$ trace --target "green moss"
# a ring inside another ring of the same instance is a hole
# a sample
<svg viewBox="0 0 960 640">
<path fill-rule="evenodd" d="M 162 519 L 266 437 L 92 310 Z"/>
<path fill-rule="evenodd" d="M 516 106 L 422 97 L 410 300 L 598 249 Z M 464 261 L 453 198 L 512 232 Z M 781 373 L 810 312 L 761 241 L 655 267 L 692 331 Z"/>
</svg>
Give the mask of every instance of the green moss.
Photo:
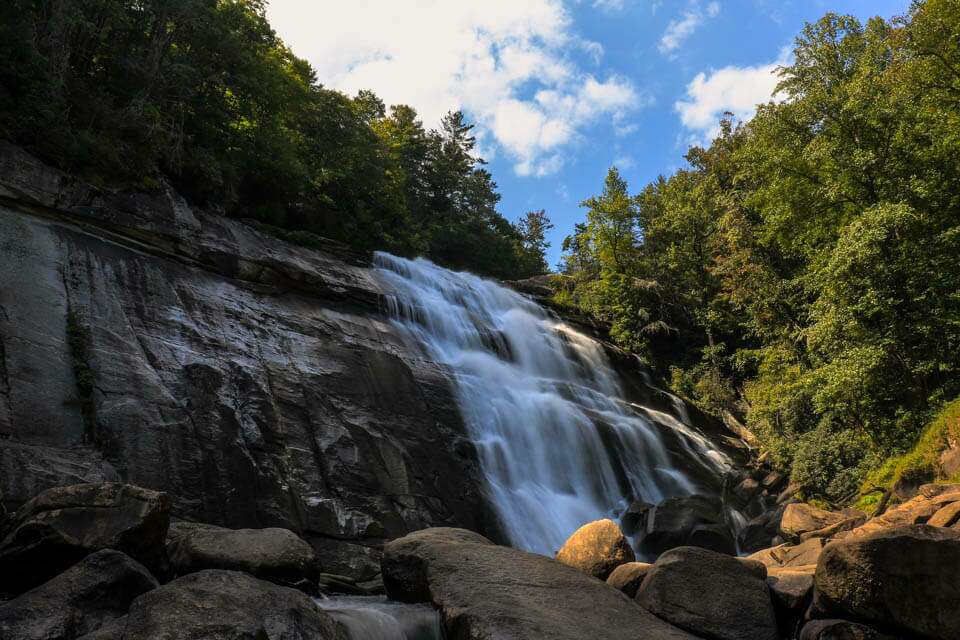
<svg viewBox="0 0 960 640">
<path fill-rule="evenodd" d="M 861 488 L 861 497 L 856 506 L 860 508 L 869 508 L 879 500 L 879 493 L 873 490 L 877 488 L 891 488 L 899 482 L 960 481 L 960 472 L 950 477 L 944 475 L 940 466 L 940 455 L 948 445 L 948 441 L 960 442 L 960 397 L 944 406 L 938 415 L 924 430 L 914 447 L 906 453 L 888 458 L 880 467 L 869 473 Z"/>
<path fill-rule="evenodd" d="M 69 310 L 67 316 L 67 340 L 70 351 L 75 382 L 77 388 L 81 411 L 85 427 L 87 441 L 97 443 L 97 435 L 95 409 L 93 401 L 93 374 L 89 364 L 87 347 L 89 340 L 89 331 L 75 311 Z"/>
</svg>

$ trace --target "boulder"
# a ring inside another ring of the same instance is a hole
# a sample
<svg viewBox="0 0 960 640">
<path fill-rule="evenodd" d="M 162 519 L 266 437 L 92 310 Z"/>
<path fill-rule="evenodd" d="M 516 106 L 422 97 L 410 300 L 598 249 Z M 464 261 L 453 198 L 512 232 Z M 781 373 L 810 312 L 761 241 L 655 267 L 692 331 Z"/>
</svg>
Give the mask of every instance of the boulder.
<svg viewBox="0 0 960 640">
<path fill-rule="evenodd" d="M 601 580 L 606 580 L 615 568 L 625 563 L 635 561 L 635 556 L 632 548 L 616 523 L 607 518 L 589 523 L 581 527 L 570 536 L 556 555 L 556 560 Z"/>
<path fill-rule="evenodd" d="M 793 503 L 786 506 L 780 524 L 779 534 L 786 540 L 795 542 L 799 541 L 802 535 L 809 532 L 817 531 L 844 521 L 849 518 L 843 514 L 828 511 L 803 503 Z"/>
<path fill-rule="evenodd" d="M 878 517 L 870 519 L 862 525 L 850 531 L 849 536 L 854 537 L 867 535 L 884 530 L 898 527 L 925 523 L 943 507 L 960 500 L 960 484 L 928 484 L 920 487 L 916 496 L 901 504 L 889 509 L 885 513 Z"/>
<path fill-rule="evenodd" d="M 960 531 L 922 525 L 911 525 L 833 542 L 824 549 L 815 576 L 814 609 L 817 618 L 836 617 L 861 621 L 881 628 L 897 630 L 905 634 L 944 640 L 956 640 L 960 629 L 960 579 Z"/>
<path fill-rule="evenodd" d="M 289 530 L 277 528 L 233 530 L 206 525 L 187 530 L 181 524 L 167 547 L 171 573 L 175 576 L 184 575 L 206 569 L 221 569 L 243 571 L 261 579 L 315 593 L 320 569 L 316 556 L 311 546 Z"/>
<path fill-rule="evenodd" d="M 606 580 L 607 584 L 621 591 L 631 598 L 635 596 L 636 592 L 652 565 L 648 563 L 638 562 L 630 562 L 618 566 L 610 575 Z"/>
<path fill-rule="evenodd" d="M 791 567 L 809 565 L 817 563 L 823 548 L 828 543 L 820 538 L 813 538 L 796 545 L 784 544 L 753 553 L 748 558 L 756 560 L 769 567 Z"/>
<path fill-rule="evenodd" d="M 866 514 L 858 513 L 855 515 L 850 515 L 844 519 L 817 530 L 805 532 L 800 535 L 800 540 L 803 541 L 813 538 L 832 538 L 861 526 L 866 522 L 867 518 Z"/>
<path fill-rule="evenodd" d="M 120 483 L 74 485 L 49 489 L 26 503 L 11 516 L 7 524 L 7 534 L 0 544 L 0 591 L 17 594 L 43 583 L 93 552 L 104 549 L 114 549 L 125 553 L 154 571 L 161 566 L 164 558 L 164 543 L 169 523 L 170 502 L 166 494 Z"/>
<path fill-rule="evenodd" d="M 496 545 L 475 533 L 458 529 L 439 528 L 418 531 L 386 544 L 382 564 L 384 581 L 388 596 L 397 601 L 430 603 L 440 610 L 447 638 L 495 638 L 499 640 L 526 640 L 537 638 L 556 640 L 620 640 L 627 638 L 694 640 L 692 636 L 670 625 L 639 607 L 622 593 L 580 571 L 546 557 Z"/>
<path fill-rule="evenodd" d="M 755 496 L 760 489 L 760 484 L 757 480 L 748 477 L 743 480 L 734 488 L 734 492 L 737 497 L 744 502 L 747 502 Z"/>
<path fill-rule="evenodd" d="M 776 491 L 787 479 L 785 475 L 776 471 L 772 471 L 764 477 L 760 483 L 763 489 L 770 491 Z"/>
<path fill-rule="evenodd" d="M 624 534 L 630 536 L 634 535 L 643 529 L 646 525 L 646 517 L 653 505 L 639 500 L 636 500 L 631 503 L 620 517 L 620 525 Z"/>
<path fill-rule="evenodd" d="M 770 594 L 766 583 L 756 569 L 732 557 L 695 547 L 681 547 L 662 554 L 648 572 L 636 594 L 636 601 L 646 610 L 674 625 L 704 638 L 719 640 L 777 640 L 778 631 Z"/>
<path fill-rule="evenodd" d="M 934 513 L 927 523 L 929 526 L 946 527 L 950 527 L 960 521 L 960 500 L 946 505 Z"/>
<path fill-rule="evenodd" d="M 797 567 L 777 567 L 769 568 L 766 580 L 771 594 L 778 626 L 782 638 L 796 638 L 812 599 L 813 581 L 816 565 L 808 565 Z"/>
<path fill-rule="evenodd" d="M 102 550 L 89 555 L 60 575 L 6 603 L 0 604 L 0 636 L 5 640 L 68 640 L 98 629 L 113 620 L 125 615 L 132 601 L 140 595 L 157 587 L 158 583 L 145 567 L 121 552 L 110 550 Z"/>
<path fill-rule="evenodd" d="M 812 594 L 816 565 L 807 565 L 805 566 L 768 568 L 767 583 L 775 604 L 784 610 L 796 613 L 803 613 Z"/>
<path fill-rule="evenodd" d="M 751 552 L 771 546 L 773 538 L 777 535 L 785 506 L 781 506 L 770 511 L 760 514 L 749 521 L 739 532 L 737 540 L 741 552 Z"/>
<path fill-rule="evenodd" d="M 679 546 L 701 546 L 718 552 L 731 554 L 735 554 L 735 542 L 725 522 L 722 504 L 719 499 L 698 495 L 667 498 L 647 514 L 645 531 L 641 539 L 641 549 L 654 556 Z"/>
<path fill-rule="evenodd" d="M 844 620 L 829 619 L 831 620 L 813 620 L 804 625 L 799 636 L 800 640 L 897 640 L 892 636 L 886 635 L 864 625 Z"/>
<path fill-rule="evenodd" d="M 345 633 L 335 621 L 302 592 L 255 578 L 245 573 L 225 570 L 206 570 L 184 576 L 140 596 L 133 602 L 125 619 L 114 627 L 112 640 L 139 640 L 145 638 L 161 638 L 168 640 L 232 640 L 242 638 L 297 640 L 347 640 Z"/>
</svg>

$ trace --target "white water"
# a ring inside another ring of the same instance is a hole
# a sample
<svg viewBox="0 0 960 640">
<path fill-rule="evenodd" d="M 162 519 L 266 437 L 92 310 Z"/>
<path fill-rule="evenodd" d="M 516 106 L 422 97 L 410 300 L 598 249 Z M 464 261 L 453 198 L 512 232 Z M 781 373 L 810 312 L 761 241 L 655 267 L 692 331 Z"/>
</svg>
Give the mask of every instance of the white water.
<svg viewBox="0 0 960 640">
<path fill-rule="evenodd" d="M 327 612 L 344 630 L 350 640 L 442 640 L 442 632 L 438 613 L 428 605 L 414 605 L 392 602 L 380 597 L 356 596 L 340 596 L 329 598 L 319 598 L 315 600 L 319 607 Z"/>
<path fill-rule="evenodd" d="M 578 332 L 519 293 L 470 274 L 451 272 L 423 259 L 407 260 L 378 252 L 373 261 L 394 295 L 388 297 L 389 312 L 431 359 L 447 365 L 452 372 L 462 414 L 477 449 L 491 500 L 514 547 L 552 556 L 570 534 L 586 522 L 613 515 L 635 498 L 654 504 L 668 497 L 691 494 L 697 490 L 690 478 L 672 464 L 655 420 L 675 432 L 677 441 L 692 461 L 720 475 L 730 469 L 730 461 L 682 418 L 627 404 L 617 377 L 598 342 Z"/>
</svg>

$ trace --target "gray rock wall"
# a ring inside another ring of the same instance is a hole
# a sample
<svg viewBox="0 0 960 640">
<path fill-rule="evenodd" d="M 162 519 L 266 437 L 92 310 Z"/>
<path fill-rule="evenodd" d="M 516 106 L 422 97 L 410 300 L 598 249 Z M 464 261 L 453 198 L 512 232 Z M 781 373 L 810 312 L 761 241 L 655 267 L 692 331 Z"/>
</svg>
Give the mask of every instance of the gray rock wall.
<svg viewBox="0 0 960 640">
<path fill-rule="evenodd" d="M 171 492 L 174 516 L 234 527 L 285 527 L 300 532 L 335 564 L 327 569 L 357 572 L 380 542 L 426 526 L 451 525 L 497 534 L 482 500 L 477 466 L 463 442 L 463 427 L 444 369 L 422 357 L 380 313 L 380 285 L 361 257 L 331 243 L 327 250 L 309 250 L 284 243 L 244 224 L 195 211 L 170 191 L 147 195 L 98 191 L 46 167 L 15 147 L 0 144 L 0 481 L 8 508 L 14 508 L 47 487 L 86 481 L 117 480 Z M 84 394 L 76 379 L 90 370 L 90 394 Z M 68 318 L 74 318 L 73 346 L 68 335 Z"/>
</svg>

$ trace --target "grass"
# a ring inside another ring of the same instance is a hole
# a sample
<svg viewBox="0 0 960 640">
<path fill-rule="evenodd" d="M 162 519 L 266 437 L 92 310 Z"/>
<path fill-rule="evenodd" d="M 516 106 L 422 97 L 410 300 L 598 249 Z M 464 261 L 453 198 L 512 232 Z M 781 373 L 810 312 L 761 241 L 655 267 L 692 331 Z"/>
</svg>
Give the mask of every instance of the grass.
<svg viewBox="0 0 960 640">
<path fill-rule="evenodd" d="M 949 442 L 960 443 L 960 397 L 944 406 L 931 423 L 925 428 L 913 449 L 901 455 L 890 457 L 877 469 L 869 473 L 861 488 L 861 497 L 855 507 L 868 510 L 880 500 L 880 493 L 872 490 L 879 487 L 889 489 L 899 482 L 960 482 L 960 472 L 949 477 L 945 476 L 940 466 L 940 455 L 948 446 Z"/>
</svg>

